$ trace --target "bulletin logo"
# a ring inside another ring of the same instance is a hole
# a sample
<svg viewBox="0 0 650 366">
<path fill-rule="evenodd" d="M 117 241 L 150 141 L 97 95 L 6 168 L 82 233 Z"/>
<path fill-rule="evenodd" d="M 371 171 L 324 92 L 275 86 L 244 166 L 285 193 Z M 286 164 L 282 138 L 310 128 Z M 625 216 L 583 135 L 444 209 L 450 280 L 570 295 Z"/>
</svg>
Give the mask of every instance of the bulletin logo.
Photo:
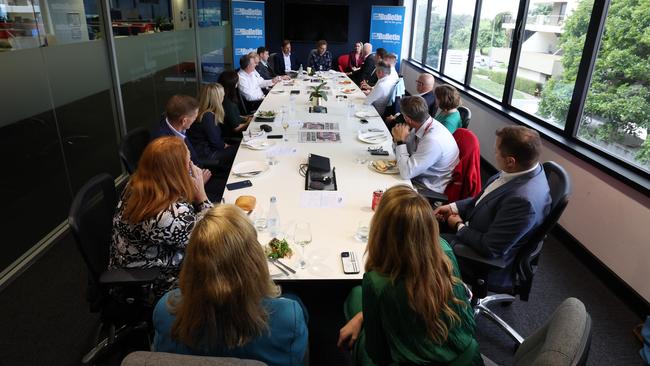
<svg viewBox="0 0 650 366">
<path fill-rule="evenodd" d="M 235 28 L 234 31 L 235 36 L 256 37 L 262 37 L 263 35 L 263 30 L 259 28 L 254 28 L 256 29 L 250 28 Z"/>
<path fill-rule="evenodd" d="M 376 40 L 390 42 L 400 42 L 401 38 L 402 37 L 398 34 L 382 33 L 377 32 L 373 32 L 371 38 L 371 39 Z"/>
<path fill-rule="evenodd" d="M 238 55 L 244 55 L 248 54 L 252 52 L 256 52 L 256 48 L 236 48 L 235 50 L 235 54 Z"/>
<path fill-rule="evenodd" d="M 233 12 L 235 16 L 256 17 L 263 17 L 263 13 L 262 9 L 246 8 L 237 7 L 233 9 Z"/>
<path fill-rule="evenodd" d="M 373 16 L 373 20 L 385 21 L 398 22 L 402 22 L 404 17 L 400 14 L 394 14 L 378 13 L 374 13 Z"/>
</svg>

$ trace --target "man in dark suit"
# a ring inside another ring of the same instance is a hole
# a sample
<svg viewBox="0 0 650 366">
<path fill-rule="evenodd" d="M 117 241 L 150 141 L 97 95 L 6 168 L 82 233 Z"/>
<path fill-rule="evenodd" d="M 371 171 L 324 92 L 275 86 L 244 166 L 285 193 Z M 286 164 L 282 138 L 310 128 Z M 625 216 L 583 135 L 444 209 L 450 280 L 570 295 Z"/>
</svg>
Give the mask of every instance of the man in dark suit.
<svg viewBox="0 0 650 366">
<path fill-rule="evenodd" d="M 268 80 L 275 78 L 277 75 L 271 67 L 268 62 L 269 56 L 269 50 L 265 47 L 260 47 L 257 49 L 257 53 L 259 56 L 260 62 L 256 65 L 256 70 L 260 75 L 263 79 Z"/>
<path fill-rule="evenodd" d="M 435 83 L 435 78 L 430 73 L 421 73 L 416 80 L 416 88 L 418 95 L 424 98 L 427 103 L 430 116 L 435 117 L 438 109 L 434 91 Z M 386 117 L 386 124 L 390 127 L 398 123 L 404 123 L 404 117 L 401 115 L 400 110 L 399 103 L 395 103 L 395 114 L 390 116 Z"/>
<path fill-rule="evenodd" d="M 363 63 L 361 67 L 357 70 L 352 73 L 350 77 L 357 85 L 361 85 L 361 81 L 367 80 L 371 78 L 375 70 L 377 60 L 375 55 L 372 51 L 372 45 L 369 43 L 365 43 L 362 49 L 363 59 Z"/>
<path fill-rule="evenodd" d="M 295 57 L 291 52 L 291 44 L 289 40 L 284 40 L 282 43 L 282 52 L 274 54 L 273 65 L 274 71 L 276 75 L 285 75 L 291 70 L 295 71 L 299 69 L 299 65 Z"/>
<path fill-rule="evenodd" d="M 538 161 L 541 148 L 541 142 L 538 132 L 522 126 L 509 126 L 497 131 L 495 159 L 501 171 L 489 179 L 481 193 L 477 197 L 461 200 L 438 208 L 433 212 L 439 220 L 446 221 L 450 229 L 456 233 L 452 236 L 443 235 L 454 244 L 461 243 L 470 247 L 487 258 L 503 258 L 508 266 L 503 270 L 490 273 L 488 283 L 493 286 L 508 287 L 512 285 L 512 264 L 519 249 L 527 242 L 533 230 L 541 224 L 549 212 L 551 201 L 549 186 L 543 170 Z M 460 261 L 461 272 L 471 273 L 471 269 Z"/>
</svg>

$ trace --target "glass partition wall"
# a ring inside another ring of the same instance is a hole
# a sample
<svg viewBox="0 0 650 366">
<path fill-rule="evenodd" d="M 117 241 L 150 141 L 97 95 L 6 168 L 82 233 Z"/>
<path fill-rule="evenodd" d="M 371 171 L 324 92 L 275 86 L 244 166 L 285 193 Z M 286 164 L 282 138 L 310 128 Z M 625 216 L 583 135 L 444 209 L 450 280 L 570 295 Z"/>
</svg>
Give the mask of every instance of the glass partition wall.
<svg viewBox="0 0 650 366">
<path fill-rule="evenodd" d="M 229 0 L 183 0 L 0 0 L 0 73 L 5 87 L 0 89 L 2 112 L 0 116 L 0 151 L 5 173 L 0 178 L 0 191 L 5 198 L 5 208 L 0 215 L 0 226 L 5 236 L 0 246 L 4 255 L 0 257 L 0 284 L 11 268 L 27 262 L 32 253 L 44 247 L 51 232 L 65 221 L 74 194 L 91 176 L 105 172 L 117 178 L 124 173 L 117 153 L 121 136 L 136 127 L 152 128 L 160 119 L 166 100 L 173 94 L 197 95 L 199 81 L 213 81 L 224 68 L 231 67 Z"/>
</svg>

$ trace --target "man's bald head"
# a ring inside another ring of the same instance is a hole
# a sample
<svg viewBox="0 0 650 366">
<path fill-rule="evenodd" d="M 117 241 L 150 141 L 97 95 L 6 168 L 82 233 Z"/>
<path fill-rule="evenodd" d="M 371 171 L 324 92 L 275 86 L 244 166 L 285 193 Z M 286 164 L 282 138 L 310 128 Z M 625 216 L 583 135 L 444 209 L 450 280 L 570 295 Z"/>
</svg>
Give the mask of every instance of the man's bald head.
<svg viewBox="0 0 650 366">
<path fill-rule="evenodd" d="M 372 44 L 368 43 L 364 43 L 363 46 L 363 55 L 366 56 L 371 54 L 372 52 L 373 47 Z"/>
<path fill-rule="evenodd" d="M 418 93 L 421 94 L 425 94 L 433 90 L 435 85 L 435 81 L 434 76 L 428 73 L 423 73 L 421 74 L 420 74 L 416 82 L 416 88 Z"/>
</svg>

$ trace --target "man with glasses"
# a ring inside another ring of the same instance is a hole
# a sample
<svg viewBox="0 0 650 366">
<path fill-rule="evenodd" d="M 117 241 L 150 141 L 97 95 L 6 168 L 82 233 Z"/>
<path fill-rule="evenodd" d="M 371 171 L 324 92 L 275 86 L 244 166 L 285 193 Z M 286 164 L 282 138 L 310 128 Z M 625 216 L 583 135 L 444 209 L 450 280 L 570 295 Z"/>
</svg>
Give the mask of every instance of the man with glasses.
<svg viewBox="0 0 650 366">
<path fill-rule="evenodd" d="M 428 107 L 429 114 L 433 117 L 435 116 L 438 108 L 434 92 L 435 82 L 433 75 L 426 73 L 421 73 L 416 80 L 416 88 L 418 95 L 425 99 Z M 396 114 L 386 117 L 386 123 L 391 126 L 397 123 L 404 123 L 404 118 L 400 112 L 400 107 L 399 103 L 396 103 Z"/>
</svg>

